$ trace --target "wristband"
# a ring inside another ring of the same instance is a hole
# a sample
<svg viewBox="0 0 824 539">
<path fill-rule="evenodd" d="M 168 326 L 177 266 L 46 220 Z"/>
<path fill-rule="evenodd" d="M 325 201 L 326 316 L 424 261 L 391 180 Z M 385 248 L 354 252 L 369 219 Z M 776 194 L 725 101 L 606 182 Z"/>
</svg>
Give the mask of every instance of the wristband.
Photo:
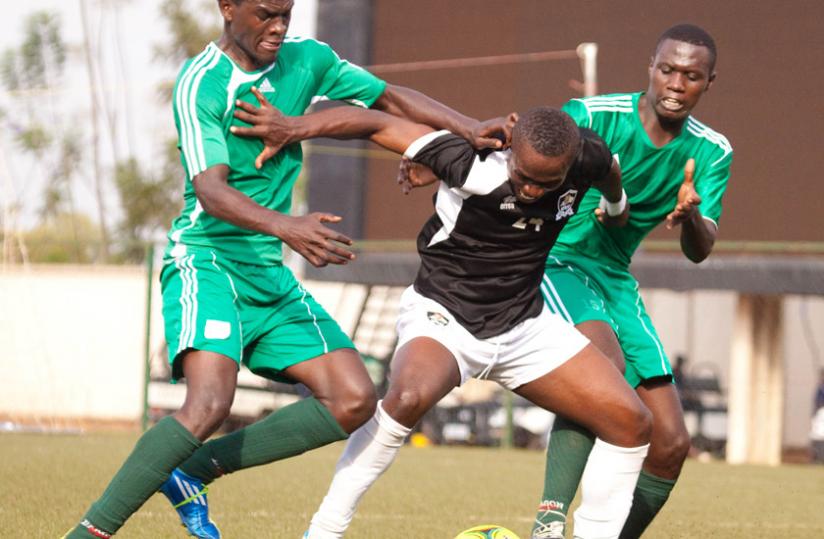
<svg viewBox="0 0 824 539">
<path fill-rule="evenodd" d="M 627 193 L 622 188 L 622 194 L 621 199 L 617 202 L 609 202 L 602 194 L 599 205 L 599 208 L 606 212 L 608 216 L 613 217 L 619 216 L 625 211 L 627 204 Z"/>
</svg>

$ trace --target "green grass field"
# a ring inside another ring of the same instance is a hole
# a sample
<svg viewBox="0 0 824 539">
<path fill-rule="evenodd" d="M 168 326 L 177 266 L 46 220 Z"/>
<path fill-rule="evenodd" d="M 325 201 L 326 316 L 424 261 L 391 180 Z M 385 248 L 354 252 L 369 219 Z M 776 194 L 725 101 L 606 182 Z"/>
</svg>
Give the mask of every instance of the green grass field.
<svg viewBox="0 0 824 539">
<path fill-rule="evenodd" d="M 543 455 L 536 451 L 465 448 L 404 448 L 395 464 L 366 496 L 347 537 L 354 539 L 381 539 L 396 538 L 451 539 L 459 530 L 483 523 L 497 523 L 527 537 L 542 482 Z M 645 537 L 654 538 L 743 538 L 760 537 L 800 539 L 824 537 L 824 466 L 734 467 L 723 464 L 688 461 L 680 483 L 669 503 Z M 93 434 L 78 436 L 21 434 L 0 434 L 0 538 L 58 538 L 83 514 L 135 443 L 136 434 Z M 210 493 L 213 516 L 228 539 L 241 537 L 298 539 L 326 489 L 342 444 L 337 444 L 290 460 L 238 473 L 215 482 Z M 118 538 L 165 538 L 186 537 L 165 499 L 156 495 L 124 526 Z"/>
</svg>

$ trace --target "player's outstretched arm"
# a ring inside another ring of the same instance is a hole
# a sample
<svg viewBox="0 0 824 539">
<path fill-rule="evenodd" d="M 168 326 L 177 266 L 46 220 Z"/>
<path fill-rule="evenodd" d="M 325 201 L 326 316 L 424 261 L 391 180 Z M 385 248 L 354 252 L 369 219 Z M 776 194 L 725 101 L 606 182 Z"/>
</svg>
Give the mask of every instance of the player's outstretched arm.
<svg viewBox="0 0 824 539">
<path fill-rule="evenodd" d="M 207 169 L 194 177 L 193 184 L 196 195 L 205 212 L 214 217 L 246 229 L 280 238 L 295 251 L 316 267 L 322 267 L 328 264 L 345 264 L 356 256 L 344 247 L 353 244 L 351 239 L 323 225 L 329 222 L 339 222 L 341 217 L 325 213 L 314 213 L 304 216 L 294 217 L 267 209 L 228 184 L 228 167 L 224 165 L 217 165 Z"/>
<path fill-rule="evenodd" d="M 692 262 L 699 263 L 708 257 L 712 250 L 715 242 L 717 231 L 715 224 L 703 218 L 699 208 L 701 199 L 695 188 L 694 180 L 695 162 L 691 157 L 687 162 L 684 169 L 684 181 L 679 189 L 676 206 L 666 219 L 667 228 L 671 229 L 676 226 L 681 226 L 680 242 L 682 251 Z"/>
<path fill-rule="evenodd" d="M 395 116 L 405 118 L 414 122 L 427 125 L 438 130 L 445 129 L 465 139 L 477 149 L 499 149 L 505 146 L 511 138 L 511 124 L 507 123 L 506 118 L 496 118 L 482 122 L 467 116 L 424 94 L 410 88 L 387 84 L 385 91 L 373 105 L 373 108 Z"/>
<path fill-rule="evenodd" d="M 253 87 L 252 91 L 260 101 L 260 108 L 238 100 L 234 113 L 235 117 L 253 126 L 243 127 L 233 126 L 230 131 L 237 136 L 256 137 L 264 141 L 265 147 L 256 160 L 256 165 L 259 169 L 266 160 L 272 157 L 284 146 L 297 141 L 320 137 L 327 137 L 341 139 L 368 139 L 392 151 L 401 154 L 418 138 L 432 131 L 430 127 L 374 110 L 367 110 L 356 107 L 344 106 L 324 110 L 301 116 L 285 116 L 266 99 L 257 89 Z"/>
<path fill-rule="evenodd" d="M 606 226 L 623 226 L 627 223 L 630 211 L 626 193 L 623 188 L 622 183 L 620 166 L 618 160 L 613 157 L 609 172 L 604 178 L 597 182 L 593 182 L 593 186 L 602 193 L 601 201 L 598 208 L 595 209 L 595 213 L 598 220 Z"/>
</svg>

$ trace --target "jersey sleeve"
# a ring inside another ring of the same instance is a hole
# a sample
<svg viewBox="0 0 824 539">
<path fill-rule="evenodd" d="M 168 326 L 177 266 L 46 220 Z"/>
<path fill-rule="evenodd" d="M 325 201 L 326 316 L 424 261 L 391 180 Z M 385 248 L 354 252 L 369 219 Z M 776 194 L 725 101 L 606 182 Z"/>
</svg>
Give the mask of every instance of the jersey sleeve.
<svg viewBox="0 0 824 539">
<path fill-rule="evenodd" d="M 588 184 L 597 183 L 606 178 L 610 171 L 613 159 L 611 152 L 605 141 L 594 131 L 590 129 L 581 128 L 581 150 L 578 158 L 575 164 L 575 171 L 578 176 Z"/>
<path fill-rule="evenodd" d="M 733 155 L 732 150 L 714 161 L 708 162 L 705 167 L 699 164 L 696 168 L 694 179 L 696 190 L 701 198 L 699 209 L 703 217 L 712 220 L 717 226 L 722 212 L 722 199 L 725 192 L 730 175 L 730 171 Z"/>
<path fill-rule="evenodd" d="M 370 108 L 385 90 L 386 83 L 359 66 L 342 59 L 327 45 L 314 41 L 317 65 L 321 72 L 319 86 L 316 92 L 315 99 L 341 100 L 365 108 Z"/>
<path fill-rule="evenodd" d="M 506 152 L 496 151 L 479 153 L 464 139 L 447 131 L 430 132 L 414 141 L 403 154 L 409 159 L 427 166 L 448 186 L 475 195 L 484 195 L 494 190 L 501 182 L 501 174 L 506 175 Z"/>
<path fill-rule="evenodd" d="M 190 181 L 197 175 L 210 167 L 221 164 L 229 165 L 229 158 L 225 135 L 221 121 L 226 108 L 225 101 L 219 89 L 210 87 L 208 81 L 198 80 L 183 90 L 178 86 L 175 90 L 173 100 L 175 117 L 177 121 L 179 146 L 182 163 Z"/>
<path fill-rule="evenodd" d="M 561 110 L 569 114 L 578 125 L 587 128 L 592 128 L 592 119 L 591 114 L 583 100 L 577 99 L 570 100 L 562 106 Z"/>
</svg>

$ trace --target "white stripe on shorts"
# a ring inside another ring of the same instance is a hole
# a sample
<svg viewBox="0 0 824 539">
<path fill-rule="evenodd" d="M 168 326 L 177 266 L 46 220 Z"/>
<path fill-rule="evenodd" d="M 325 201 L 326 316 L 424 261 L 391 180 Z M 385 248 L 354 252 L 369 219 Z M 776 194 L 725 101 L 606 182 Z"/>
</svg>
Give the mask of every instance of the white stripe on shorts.
<svg viewBox="0 0 824 539">
<path fill-rule="evenodd" d="M 299 283 L 298 284 L 299 289 L 303 294 L 301 301 L 306 307 L 308 314 L 312 317 L 314 325 L 323 343 L 323 353 L 325 354 L 329 352 L 328 345 L 317 322 L 317 320 L 309 305 L 305 300 L 308 293 L 306 289 Z"/>
</svg>

